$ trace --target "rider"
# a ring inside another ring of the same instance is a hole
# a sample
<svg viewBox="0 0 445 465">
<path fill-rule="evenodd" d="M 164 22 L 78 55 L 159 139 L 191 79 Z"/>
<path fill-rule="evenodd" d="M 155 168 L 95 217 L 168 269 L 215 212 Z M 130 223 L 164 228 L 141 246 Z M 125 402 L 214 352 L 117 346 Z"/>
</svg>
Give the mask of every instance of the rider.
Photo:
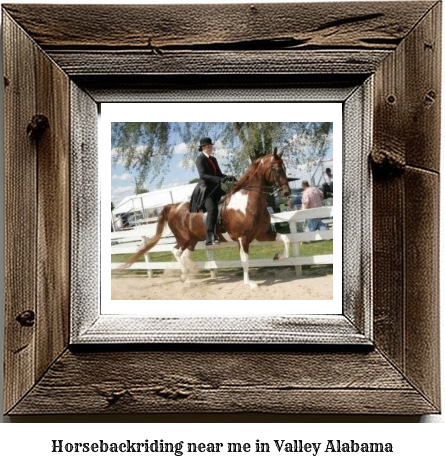
<svg viewBox="0 0 445 465">
<path fill-rule="evenodd" d="M 206 226 L 207 231 L 206 236 L 206 245 L 208 246 L 218 242 L 218 238 L 214 235 L 218 212 L 218 203 L 224 193 L 221 187 L 221 183 L 227 181 L 237 181 L 233 176 L 223 174 L 220 169 L 216 158 L 212 156 L 214 142 L 208 136 L 200 139 L 199 151 L 202 152 L 196 159 L 196 165 L 199 175 L 199 181 L 192 194 L 190 212 L 197 212 L 201 210 L 207 211 Z"/>
</svg>

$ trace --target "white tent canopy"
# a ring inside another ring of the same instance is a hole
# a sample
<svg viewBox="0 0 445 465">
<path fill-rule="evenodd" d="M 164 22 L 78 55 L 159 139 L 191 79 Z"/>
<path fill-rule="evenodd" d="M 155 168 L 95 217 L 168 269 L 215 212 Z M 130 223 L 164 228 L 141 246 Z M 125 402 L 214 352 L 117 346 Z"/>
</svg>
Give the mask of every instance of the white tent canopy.
<svg viewBox="0 0 445 465">
<path fill-rule="evenodd" d="M 295 168 L 291 167 L 286 169 L 287 176 L 290 178 L 298 178 L 298 181 L 294 181 L 290 183 L 290 187 L 295 188 L 301 188 L 301 184 L 303 180 L 306 180 L 312 185 L 318 186 L 325 181 L 323 181 L 323 173 L 325 172 L 326 168 L 330 168 L 333 173 L 333 159 L 321 159 L 317 164 L 313 166 L 309 169 L 305 166 L 301 165 Z"/>
<path fill-rule="evenodd" d="M 166 204 L 177 203 L 190 200 L 193 190 L 196 185 L 196 183 L 168 188 L 126 197 L 120 203 L 113 211 L 113 215 L 127 213 L 131 211 L 140 211 L 152 208 L 160 208 Z"/>
</svg>

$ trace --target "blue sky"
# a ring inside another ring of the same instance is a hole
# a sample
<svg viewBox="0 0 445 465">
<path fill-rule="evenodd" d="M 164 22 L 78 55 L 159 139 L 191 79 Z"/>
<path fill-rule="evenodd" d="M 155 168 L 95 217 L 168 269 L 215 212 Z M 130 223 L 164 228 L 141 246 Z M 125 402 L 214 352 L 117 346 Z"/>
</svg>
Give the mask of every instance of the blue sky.
<svg viewBox="0 0 445 465">
<path fill-rule="evenodd" d="M 152 182 L 147 181 L 144 185 L 150 192 L 159 188 L 165 188 L 188 184 L 190 180 L 197 177 L 197 169 L 193 166 L 189 168 L 183 166 L 182 162 L 186 149 L 184 144 L 176 144 L 174 154 L 169 164 L 168 173 L 165 177 L 161 186 L 158 186 L 159 178 Z M 115 167 L 111 166 L 111 198 L 116 206 L 124 197 L 134 194 L 135 188 L 134 184 L 135 174 L 127 172 L 120 163 Z"/>
</svg>

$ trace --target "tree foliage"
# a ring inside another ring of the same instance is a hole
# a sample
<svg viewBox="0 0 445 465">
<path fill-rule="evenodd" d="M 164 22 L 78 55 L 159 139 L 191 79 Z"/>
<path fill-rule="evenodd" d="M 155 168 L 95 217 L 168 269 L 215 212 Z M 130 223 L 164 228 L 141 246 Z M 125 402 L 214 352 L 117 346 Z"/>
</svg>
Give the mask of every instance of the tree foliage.
<svg viewBox="0 0 445 465">
<path fill-rule="evenodd" d="M 149 191 L 144 185 L 145 180 L 141 178 L 135 177 L 134 185 L 135 187 L 135 195 L 137 195 L 149 192 Z"/>
<path fill-rule="evenodd" d="M 112 162 L 116 163 L 121 162 L 126 171 L 136 173 L 136 185 L 140 186 L 149 178 L 153 179 L 165 173 L 165 169 L 173 155 L 173 148 L 169 143 L 169 137 L 175 129 L 175 123 L 161 122 L 148 122 L 144 123 L 136 122 L 120 122 L 116 123 L 112 123 L 112 131 L 111 140 L 114 151 Z"/>
<path fill-rule="evenodd" d="M 326 122 L 198 122 L 174 123 L 175 122 L 139 123 L 124 122 L 126 123 L 112 123 L 113 163 L 122 163 L 126 170 L 136 174 L 136 186 L 142 186 L 145 181 L 158 179 L 160 185 L 169 169 L 169 164 L 179 144 L 186 144 L 182 162 L 184 167 L 192 166 L 198 154 L 199 138 L 207 136 L 218 142 L 215 148 L 215 154 L 226 172 L 239 176 L 247 167 L 251 161 L 262 155 L 272 152 L 275 146 L 284 149 L 284 159 L 289 166 L 305 164 L 309 166 L 325 156 L 331 142 L 332 130 L 332 123 Z"/>
</svg>

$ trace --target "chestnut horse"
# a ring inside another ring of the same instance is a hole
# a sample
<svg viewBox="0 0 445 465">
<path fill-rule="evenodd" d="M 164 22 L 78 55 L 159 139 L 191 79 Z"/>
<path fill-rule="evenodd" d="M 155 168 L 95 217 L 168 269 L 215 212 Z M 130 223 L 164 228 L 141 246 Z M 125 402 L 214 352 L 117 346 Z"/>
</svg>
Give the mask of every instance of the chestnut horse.
<svg viewBox="0 0 445 465">
<path fill-rule="evenodd" d="M 266 155 L 254 161 L 228 194 L 224 198 L 221 209 L 221 221 L 226 232 L 221 232 L 221 227 L 217 226 L 216 234 L 221 242 L 232 241 L 238 242 L 240 247 L 240 254 L 244 275 L 244 283 L 255 289 L 257 284 L 249 280 L 249 246 L 252 241 L 272 241 L 279 240 L 283 241 L 285 248 L 285 257 L 289 257 L 289 239 L 284 235 L 277 233 L 271 229 L 270 215 L 267 209 L 267 203 L 268 187 L 272 185 L 284 196 L 288 196 L 290 191 L 281 154 L 275 149 L 273 155 Z M 156 234 L 127 261 L 120 269 L 126 268 L 157 244 L 162 235 L 166 220 L 176 239 L 176 243 L 173 253 L 181 268 L 181 279 L 187 282 L 190 265 L 190 255 L 199 241 L 204 241 L 206 236 L 206 226 L 203 212 L 195 213 L 189 213 L 189 202 L 165 205 L 159 217 Z"/>
</svg>

